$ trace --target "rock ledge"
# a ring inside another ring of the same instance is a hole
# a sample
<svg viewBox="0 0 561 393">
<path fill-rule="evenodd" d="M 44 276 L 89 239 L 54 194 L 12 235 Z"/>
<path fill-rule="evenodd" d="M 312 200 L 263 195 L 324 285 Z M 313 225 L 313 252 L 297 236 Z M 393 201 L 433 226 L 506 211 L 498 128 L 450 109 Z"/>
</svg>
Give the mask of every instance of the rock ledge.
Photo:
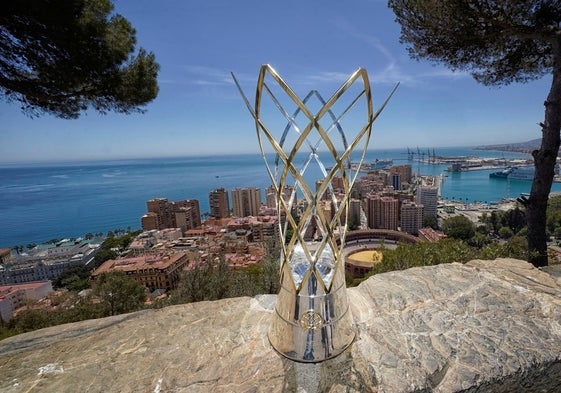
<svg viewBox="0 0 561 393">
<path fill-rule="evenodd" d="M 338 357 L 319 364 L 299 364 L 282 358 L 270 347 L 266 335 L 276 296 L 264 296 L 189 304 L 58 326 L 13 337 L 0 341 L 0 391 L 5 392 L 279 392 L 283 391 L 314 392 L 561 392 L 561 277 L 536 269 L 526 262 L 512 259 L 499 259 L 492 261 L 475 260 L 463 265 L 456 263 L 412 269 L 375 276 L 348 291 L 358 337 L 348 350 Z"/>
</svg>

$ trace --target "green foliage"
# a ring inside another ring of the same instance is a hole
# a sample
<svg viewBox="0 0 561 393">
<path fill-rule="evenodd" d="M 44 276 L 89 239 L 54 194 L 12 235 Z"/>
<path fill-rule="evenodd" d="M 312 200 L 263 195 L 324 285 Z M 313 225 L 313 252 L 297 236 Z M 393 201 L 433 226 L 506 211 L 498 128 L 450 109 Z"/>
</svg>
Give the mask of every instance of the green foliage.
<svg viewBox="0 0 561 393">
<path fill-rule="evenodd" d="M 477 225 L 476 228 L 476 234 L 478 234 L 489 235 L 490 231 L 489 226 L 487 225 L 483 224 L 481 225 Z"/>
<path fill-rule="evenodd" d="M 125 250 L 139 233 L 142 231 L 135 231 L 118 237 L 112 236 L 105 239 L 100 248 L 97 252 L 94 258 L 94 264 L 93 268 L 97 268 L 104 262 L 110 259 L 115 259 L 120 255 L 116 250 Z"/>
<path fill-rule="evenodd" d="M 445 219 L 442 224 L 442 229 L 445 234 L 450 237 L 457 239 L 464 240 L 468 240 L 472 238 L 475 234 L 475 225 L 466 217 L 462 215 L 458 215 Z"/>
<path fill-rule="evenodd" d="M 67 292 L 67 293 L 57 297 L 51 295 L 50 300 L 55 309 L 48 309 L 37 307 L 30 302 L 27 309 L 19 312 L 17 316 L 10 320 L 3 329 L 0 329 L 0 339 L 13 335 L 35 330 L 46 327 L 106 316 L 103 309 L 103 305 L 97 302 L 92 302 L 89 297 L 80 297 L 74 292 Z"/>
<path fill-rule="evenodd" d="M 9 326 L 13 328 L 16 332 L 24 332 L 31 331 L 43 328 L 54 325 L 54 321 L 56 320 L 54 313 L 48 311 L 43 309 L 29 309 L 21 311 L 18 315 L 16 319 L 11 320 Z"/>
<path fill-rule="evenodd" d="M 438 229 L 438 223 L 437 218 L 431 215 L 424 215 L 423 218 L 423 227 L 429 227 L 436 230 Z"/>
<path fill-rule="evenodd" d="M 280 248 L 276 242 L 272 241 L 268 241 L 264 245 L 266 249 L 267 253 L 264 259 L 260 265 L 261 270 L 260 278 L 261 288 L 255 293 L 257 294 L 261 293 L 268 294 L 277 294 L 280 289 Z"/>
<path fill-rule="evenodd" d="M 93 289 L 93 294 L 102 301 L 106 315 L 113 315 L 125 313 L 140 309 L 146 299 L 146 295 L 143 286 L 131 278 L 121 271 L 113 271 L 104 273 L 98 277 Z"/>
<path fill-rule="evenodd" d="M 358 229 L 360 225 L 360 217 L 357 215 L 359 214 L 349 215 L 348 225 L 348 229 L 352 231 Z"/>
<path fill-rule="evenodd" d="M 215 300 L 223 298 L 230 289 L 231 282 L 229 281 L 228 266 L 222 257 L 216 265 L 209 262 L 202 262 L 197 266 L 183 273 L 180 278 L 176 290 L 171 293 L 171 300 L 173 304 L 195 302 L 207 300 Z"/>
<path fill-rule="evenodd" d="M 59 276 L 52 280 L 52 284 L 54 289 L 65 288 L 71 291 L 80 291 L 86 289 L 90 287 L 90 279 L 91 269 L 83 265 L 77 265 L 69 268 L 62 272 Z"/>
<path fill-rule="evenodd" d="M 91 108 L 101 113 L 112 111 L 123 113 L 142 112 L 140 108 L 155 98 L 158 92 L 157 77 L 159 66 L 155 61 L 154 55 L 141 48 L 135 54 L 136 32 L 129 22 L 120 15 L 112 13 L 114 4 L 109 0 L 29 1 L 3 0 L 0 18 L 0 91 L 6 100 L 19 102 L 23 111 L 33 117 L 46 112 L 62 118 L 78 118 L 81 112 Z"/>
<path fill-rule="evenodd" d="M 488 235 L 480 232 L 476 232 L 474 236 L 468 240 L 467 241 L 468 244 L 473 247 L 480 249 L 486 245 L 490 244 L 492 241 Z"/>
<path fill-rule="evenodd" d="M 524 260 L 529 260 L 528 250 L 528 246 L 526 238 L 522 236 L 515 235 L 505 242 L 499 243 L 492 243 L 481 249 L 477 257 L 479 259 L 486 259 L 490 260 L 498 258 L 514 258 Z"/>
<path fill-rule="evenodd" d="M 558 5 L 548 1 L 520 0 L 516 1 L 504 0 L 476 2 L 469 2 L 457 0 L 427 1 L 389 0 L 388 5 L 395 12 L 397 22 L 401 25 L 401 42 L 409 44 L 409 52 L 412 57 L 446 64 L 449 68 L 467 70 L 472 72 L 476 80 L 486 85 L 505 84 L 513 82 L 524 82 L 541 76 L 552 71 L 552 45 L 559 31 L 560 10 Z"/>
<path fill-rule="evenodd" d="M 518 206 L 513 209 L 505 211 L 500 210 L 498 211 L 493 211 L 490 215 L 484 214 L 481 216 L 480 220 L 489 231 L 489 233 L 498 237 L 505 239 L 509 238 L 516 234 L 522 235 L 526 233 L 527 229 L 526 224 L 526 218 L 525 211 L 521 209 Z M 478 232 L 484 232 L 479 230 L 478 226 Z"/>
<path fill-rule="evenodd" d="M 285 233 L 285 240 L 284 238 L 285 244 L 288 244 L 293 237 L 295 233 L 293 232 L 295 232 L 294 228 L 298 226 L 300 221 L 300 217 L 298 215 L 294 217 L 293 216 L 295 223 L 295 227 L 292 227 L 289 222 L 287 225 Z"/>
<path fill-rule="evenodd" d="M 500 222 L 500 218 L 497 211 L 493 211 L 491 214 L 490 218 L 490 222 L 492 230 L 494 233 L 498 233 L 498 231 L 500 227 L 499 222 Z"/>
<path fill-rule="evenodd" d="M 6 338 L 19 334 L 19 332 L 15 329 L 4 326 L 0 326 L 0 341 Z"/>
<path fill-rule="evenodd" d="M 559 233 L 559 229 L 561 228 L 561 196 L 557 196 L 549 198 L 548 205 L 546 216 L 546 227 L 549 235 L 553 235 L 557 237 Z"/>
<path fill-rule="evenodd" d="M 510 229 L 513 233 L 517 233 L 526 225 L 526 221 L 525 212 L 518 207 L 514 208 L 516 209 L 511 209 L 502 213 L 500 222 L 501 222 L 502 227 L 506 227 Z"/>
<path fill-rule="evenodd" d="M 499 236 L 503 239 L 507 239 L 511 238 L 514 234 L 514 232 L 508 227 L 501 227 L 499 230 Z"/>
<path fill-rule="evenodd" d="M 176 289 L 170 295 L 170 303 L 175 304 L 244 296 L 254 296 L 258 294 L 277 294 L 280 286 L 278 252 L 276 247 L 265 257 L 261 264 L 254 264 L 242 269 L 230 269 L 223 258 L 214 263 L 202 262 L 182 275 Z"/>
<path fill-rule="evenodd" d="M 557 212 L 561 212 L 561 195 L 555 195 L 557 196 L 552 196 L 549 198 L 548 205 L 548 213 Z"/>
<path fill-rule="evenodd" d="M 399 243 L 397 249 L 385 249 L 383 252 L 383 261 L 375 265 L 371 274 L 377 274 L 390 271 L 407 269 L 413 267 L 434 265 L 443 263 L 458 262 L 466 262 L 474 258 L 477 254 L 477 250 L 466 243 L 462 241 L 448 238 L 435 243 L 430 243 L 426 242 L 410 244 L 411 243 Z"/>
<path fill-rule="evenodd" d="M 97 252 L 94 258 L 94 268 L 98 267 L 104 262 L 111 259 L 115 259 L 118 257 L 118 253 L 110 248 L 107 248 L 103 246 Z"/>
<path fill-rule="evenodd" d="M 499 243 L 488 243 L 482 246 L 478 245 L 471 245 L 464 241 L 451 238 L 443 239 L 435 243 L 399 243 L 396 249 L 383 249 L 384 258 L 382 262 L 375 265 L 371 273 L 362 279 L 354 279 L 347 277 L 347 286 L 354 286 L 373 275 L 393 271 L 402 270 L 414 267 L 434 265 L 455 262 L 463 263 L 475 259 L 514 258 L 524 260 L 528 260 L 527 240 L 521 236 L 513 236 L 508 241 Z"/>
</svg>

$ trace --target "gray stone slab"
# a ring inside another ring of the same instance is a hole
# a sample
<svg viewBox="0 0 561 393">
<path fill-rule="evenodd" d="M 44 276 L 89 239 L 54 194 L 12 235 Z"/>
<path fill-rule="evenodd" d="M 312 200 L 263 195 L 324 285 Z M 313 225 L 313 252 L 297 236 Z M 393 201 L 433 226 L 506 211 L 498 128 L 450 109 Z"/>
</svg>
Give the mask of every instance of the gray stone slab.
<svg viewBox="0 0 561 393">
<path fill-rule="evenodd" d="M 308 392 L 561 392 L 561 278 L 536 269 L 524 261 L 502 259 L 493 261 L 472 261 L 464 265 L 455 263 L 414 269 L 375 276 L 348 291 L 358 337 L 348 350 L 338 357 L 319 364 L 295 363 L 279 356 L 270 346 L 266 336 L 276 296 L 264 296 L 195 303 L 58 326 L 24 334 L 0 341 L 0 392 L 11 392 Z"/>
</svg>

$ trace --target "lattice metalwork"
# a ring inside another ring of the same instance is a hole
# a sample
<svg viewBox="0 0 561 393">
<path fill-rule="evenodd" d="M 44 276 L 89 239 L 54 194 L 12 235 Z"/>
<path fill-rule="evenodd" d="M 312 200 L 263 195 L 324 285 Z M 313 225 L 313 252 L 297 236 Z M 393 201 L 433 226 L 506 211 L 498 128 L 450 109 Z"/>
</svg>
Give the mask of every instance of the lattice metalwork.
<svg viewBox="0 0 561 393">
<path fill-rule="evenodd" d="M 278 297 L 275 315 L 269 333 L 269 339 L 277 351 L 293 360 L 308 362 L 318 362 L 337 355 L 352 342 L 354 335 L 345 289 L 343 252 L 351 192 L 368 148 L 373 123 L 385 106 L 395 89 L 375 114 L 372 108 L 372 96 L 366 70 L 361 68 L 354 72 L 329 99 L 325 100 L 316 90 L 312 90 L 301 100 L 270 65 L 262 65 L 258 78 L 254 107 L 251 106 L 234 74 L 234 80 L 255 122 L 260 149 L 276 195 L 281 249 L 281 290 Z M 351 137 L 343 131 L 343 123 L 348 114 L 362 105 L 362 120 L 358 126 L 355 118 L 350 123 L 355 130 Z M 320 179 L 309 179 L 308 172 L 316 175 Z"/>
</svg>

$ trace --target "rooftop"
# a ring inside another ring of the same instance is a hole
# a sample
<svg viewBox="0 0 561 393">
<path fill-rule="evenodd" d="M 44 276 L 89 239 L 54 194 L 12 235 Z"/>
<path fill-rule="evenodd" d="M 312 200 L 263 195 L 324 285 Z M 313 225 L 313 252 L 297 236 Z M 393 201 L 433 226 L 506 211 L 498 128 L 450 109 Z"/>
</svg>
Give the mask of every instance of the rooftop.
<svg viewBox="0 0 561 393">
<path fill-rule="evenodd" d="M 165 269 L 181 259 L 186 257 L 186 254 L 182 252 L 178 252 L 174 253 L 166 253 L 162 254 L 158 253 L 149 253 L 139 256 L 129 257 L 115 260 L 111 259 L 106 261 L 92 273 L 92 276 L 96 276 L 106 272 L 117 270 L 126 272 L 147 269 Z"/>
<path fill-rule="evenodd" d="M 14 284 L 10 285 L 0 286 L 0 299 L 4 298 L 14 292 L 19 291 L 33 290 L 41 287 L 50 281 L 42 281 L 40 282 L 34 282 L 18 284 Z"/>
</svg>

